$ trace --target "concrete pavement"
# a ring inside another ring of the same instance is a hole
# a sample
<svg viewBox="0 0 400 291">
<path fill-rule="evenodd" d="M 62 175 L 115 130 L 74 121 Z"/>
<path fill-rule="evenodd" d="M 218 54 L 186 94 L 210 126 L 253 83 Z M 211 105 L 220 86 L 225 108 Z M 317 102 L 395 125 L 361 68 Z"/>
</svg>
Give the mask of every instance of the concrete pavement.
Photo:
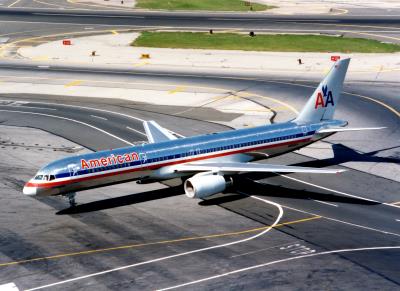
<svg viewBox="0 0 400 291">
<path fill-rule="evenodd" d="M 333 52 L 329 53 L 306 53 L 292 52 L 288 53 L 276 52 L 259 52 L 191 49 L 176 49 L 135 47 L 129 46 L 140 33 L 124 33 L 110 32 L 109 34 L 97 35 L 70 39 L 72 45 L 63 45 L 61 40 L 52 41 L 34 46 L 23 47 L 17 50 L 19 57 L 31 60 L 58 63 L 97 65 L 114 65 L 128 67 L 157 67 L 192 68 L 205 70 L 218 69 L 245 71 L 260 71 L 288 75 L 307 76 L 315 74 L 322 76 L 327 73 L 332 65 L 331 56 L 351 57 L 352 61 L 349 70 L 349 78 L 362 78 L 367 75 L 367 79 L 382 79 L 386 73 L 400 71 L 400 53 L 382 54 L 367 54 L 357 53 L 349 54 Z M 302 64 L 298 64 L 298 59 L 302 59 Z M 397 81 L 397 77 L 393 76 L 393 80 Z M 96 56 L 91 56 L 94 50 Z M 142 58 L 148 54 L 149 58 Z"/>
</svg>

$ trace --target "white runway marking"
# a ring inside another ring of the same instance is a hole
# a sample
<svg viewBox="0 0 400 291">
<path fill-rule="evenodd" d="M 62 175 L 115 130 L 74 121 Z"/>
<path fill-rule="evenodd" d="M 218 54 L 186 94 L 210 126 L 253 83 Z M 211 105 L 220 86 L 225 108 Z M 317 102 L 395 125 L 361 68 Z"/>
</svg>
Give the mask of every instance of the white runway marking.
<svg viewBox="0 0 400 291">
<path fill-rule="evenodd" d="M 319 23 L 317 22 L 328 22 L 337 23 L 340 21 L 336 20 L 327 20 L 321 19 L 311 20 L 315 22 L 310 22 L 310 20 L 304 20 L 299 19 L 295 20 L 283 20 L 275 21 L 279 23 L 281 22 L 285 23 L 286 22 L 297 22 L 295 23 L 300 22 L 300 23 L 302 22 L 306 22 L 306 24 L 312 24 L 314 25 Z"/>
<path fill-rule="evenodd" d="M 400 234 L 396 233 L 389 232 L 382 230 L 366 226 L 356 224 L 348 222 L 333 218 L 325 216 L 315 213 L 307 211 L 302 210 L 284 205 L 281 204 L 283 207 L 289 209 L 299 212 L 316 216 L 320 216 L 326 219 L 337 222 L 349 225 L 356 227 L 373 231 L 385 234 L 388 234 L 400 237 Z M 266 184 L 258 182 L 259 181 L 254 181 L 254 182 L 259 184 L 266 185 Z M 332 190 L 333 192 L 335 191 L 333 190 Z"/>
<path fill-rule="evenodd" d="M 11 107 L 17 108 L 21 108 L 26 109 L 24 108 L 33 109 L 41 109 L 46 110 L 57 111 L 57 109 L 53 108 L 37 107 L 32 106 L 18 105 L 0 105 L 0 106 Z"/>
<path fill-rule="evenodd" d="M 91 117 L 103 120 L 109 120 L 106 118 L 95 115 L 90 115 Z"/>
<path fill-rule="evenodd" d="M 92 125 L 85 123 L 84 122 L 68 118 L 59 116 L 46 114 L 33 112 L 29 112 L 13 110 L 6 110 L 0 109 L 0 111 L 6 112 L 10 112 L 23 114 L 27 114 L 44 116 L 54 118 L 61 119 L 73 122 L 84 125 L 101 132 L 114 138 L 124 142 L 130 145 L 132 145 L 134 144 L 130 142 L 112 134 L 106 131 Z"/>
<path fill-rule="evenodd" d="M 279 211 L 279 213 L 275 221 L 272 225 L 261 232 L 257 234 L 241 240 L 235 241 L 228 243 L 203 248 L 177 254 L 159 258 L 154 259 L 142 262 L 123 266 L 103 271 L 82 276 L 74 278 L 61 281 L 54 283 L 33 288 L 24 291 L 30 291 L 43 289 L 64 284 L 93 277 L 102 275 L 126 269 L 166 260 L 179 257 L 202 252 L 219 248 L 226 247 L 246 242 L 252 240 L 265 234 L 275 227 L 283 216 L 283 210 L 281 206 L 277 203 L 253 196 L 249 196 L 249 197 L 277 207 Z"/>
<path fill-rule="evenodd" d="M 355 195 L 350 194 L 332 189 L 314 184 L 309 182 L 305 181 L 292 177 L 285 175 L 278 174 L 282 177 L 292 180 L 311 186 L 331 192 L 354 198 L 355 198 L 368 201 L 371 202 L 377 203 L 381 203 L 381 202 L 374 200 L 370 199 Z"/>
<path fill-rule="evenodd" d="M 32 15 L 49 16 L 61 16 L 80 17 L 92 17 L 111 18 L 124 18 L 141 19 L 146 18 L 143 16 L 135 16 L 129 15 L 123 16 L 125 15 L 111 15 L 91 14 L 76 14 L 56 13 L 40 13 L 36 12 L 31 14 L 34 14 Z"/>
<path fill-rule="evenodd" d="M 225 21 L 247 21 L 248 23 L 249 19 L 243 18 L 242 19 L 238 18 L 224 18 L 212 17 L 214 18 L 209 18 L 209 20 Z"/>
<path fill-rule="evenodd" d="M 391 204 L 389 203 L 382 202 L 375 200 L 347 193 L 336 190 L 322 186 L 318 185 L 305 181 L 292 177 L 285 175 L 277 173 L 279 175 L 285 178 L 292 180 L 311 186 L 328 191 L 346 196 L 363 200 L 376 203 L 382 204 L 388 206 L 394 207 L 396 208 L 400 208 L 400 206 Z"/>
<path fill-rule="evenodd" d="M 87 23 L 81 23 L 57 22 L 53 22 L 35 21 L 28 21 L 10 20 L 1 20 L 0 23 L 16 23 L 37 24 L 47 24 L 52 25 L 50 24 L 59 25 L 66 24 L 70 25 L 81 26 L 87 25 Z M 104 26 L 106 27 L 111 26 L 115 27 L 115 25 L 109 24 L 101 24 L 98 26 Z M 117 25 L 120 27 L 131 26 L 129 25 Z M 136 26 L 138 25 L 134 25 L 132 26 Z M 142 27 L 141 25 L 140 27 Z"/>
<path fill-rule="evenodd" d="M 102 112 L 113 114 L 129 118 L 137 121 L 143 122 L 146 120 L 139 118 L 127 114 L 116 112 L 115 112 L 103 109 L 94 108 L 81 106 L 72 105 L 64 104 L 59 104 L 44 102 L 30 102 L 31 104 L 35 103 L 36 104 L 55 105 L 59 105 L 68 107 L 84 109 L 92 110 Z M 171 131 L 167 129 L 171 133 L 181 137 L 185 137 L 184 136 L 173 131 Z M 0 100 L 0 102 L 9 101 L 11 101 L 16 102 L 13 100 Z"/>
<path fill-rule="evenodd" d="M 18 287 L 12 282 L 13 283 L 9 283 L 0 285 L 0 291 L 19 291 Z"/>
<path fill-rule="evenodd" d="M 290 243 L 288 243 L 283 244 L 277 245 L 270 247 L 266 248 L 253 251 L 239 254 L 237 255 L 232 256 L 229 258 L 234 258 L 247 255 L 252 254 L 253 254 L 265 251 L 271 249 L 279 247 L 288 245 Z M 293 244 L 299 241 L 293 241 L 295 242 L 291 242 L 291 244 Z"/>
<path fill-rule="evenodd" d="M 167 290 L 176 289 L 212 280 L 231 275 L 243 272 L 276 264 L 306 258 L 331 254 L 350 252 L 370 251 L 379 250 L 385 250 L 400 249 L 400 246 L 390 246 L 386 247 L 371 247 L 365 248 L 345 249 L 329 251 L 298 256 L 274 261 L 262 264 L 252 266 L 245 268 L 240 269 L 217 275 L 189 282 L 182 284 L 160 289 L 157 290 Z"/>
<path fill-rule="evenodd" d="M 17 0 L 15 1 L 11 4 L 6 7 L 10 8 L 19 3 L 21 0 Z"/>
<path fill-rule="evenodd" d="M 147 136 L 145 133 L 135 129 L 128 126 L 126 128 L 130 130 L 145 136 Z"/>
<path fill-rule="evenodd" d="M 314 199 L 312 200 L 323 204 L 324 204 L 336 207 L 338 207 L 338 205 L 331 203 L 329 203 L 327 202 Z"/>
</svg>

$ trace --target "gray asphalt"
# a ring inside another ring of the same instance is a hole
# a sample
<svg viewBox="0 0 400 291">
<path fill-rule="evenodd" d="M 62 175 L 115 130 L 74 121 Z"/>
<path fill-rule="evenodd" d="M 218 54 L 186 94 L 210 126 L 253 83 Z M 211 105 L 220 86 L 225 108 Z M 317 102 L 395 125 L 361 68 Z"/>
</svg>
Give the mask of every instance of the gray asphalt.
<svg viewBox="0 0 400 291">
<path fill-rule="evenodd" d="M 39 1 L 25 0 L 15 1 L 17 0 L 0 0 L 0 6 L 12 8 L 24 8 L 22 9 L 31 8 L 41 9 L 50 8 L 82 10 L 82 9 L 89 10 L 87 9 L 98 11 L 98 10 L 119 11 L 133 11 L 135 10 L 128 6 L 123 7 L 119 7 L 103 5 L 93 5 L 93 3 L 77 3 L 69 2 L 66 0 L 43 0 Z M 398 9 L 378 7 L 372 3 L 366 2 L 352 3 L 351 7 L 342 7 L 343 2 L 339 1 L 335 3 L 338 9 L 333 9 L 330 14 L 344 14 L 348 16 L 354 16 L 358 15 L 365 16 L 386 16 L 391 15 L 395 16 L 400 14 Z"/>
<path fill-rule="evenodd" d="M 64 142 L 54 136 L 59 136 L 92 150 L 114 148 L 145 140 L 141 121 L 120 114 L 147 120 L 152 119 L 169 129 L 186 136 L 230 129 L 208 119 L 226 123 L 238 116 L 211 110 L 189 110 L 184 116 L 177 114 L 187 108 L 113 100 L 46 95 L 2 94 L 0 104 L 0 125 L 41 129 L 52 134 L 45 141 L 33 136 L 23 143 L 17 142 L 18 134 L 0 138 L 0 284 L 12 282 L 24 290 L 58 282 L 51 290 L 154 290 L 202 280 L 186 286 L 190 290 L 242 289 L 259 290 L 271 289 L 290 290 L 352 289 L 357 290 L 400 290 L 398 262 L 400 258 L 399 249 L 377 249 L 377 247 L 400 247 L 400 209 L 390 204 L 399 201 L 400 182 L 368 174 L 370 164 L 399 163 L 399 117 L 379 103 L 349 94 L 343 94 L 336 117 L 348 120 L 351 126 L 386 126 L 386 130 L 357 134 L 337 134 L 327 139 L 325 143 L 334 144 L 334 156 L 317 160 L 294 152 L 267 161 L 272 163 L 327 167 L 354 161 L 367 162 L 362 172 L 351 168 L 339 176 L 287 175 L 289 176 L 244 174 L 234 177 L 234 187 L 221 194 L 202 201 L 194 201 L 185 197 L 180 186 L 168 187 L 158 184 L 139 185 L 129 183 L 78 193 L 79 206 L 71 210 L 63 198 L 55 197 L 36 199 L 21 196 L 23 183 L 32 176 L 41 165 L 69 154 L 52 145 Z M 371 31 L 385 35 L 397 35 L 400 28 L 399 15 L 379 16 L 384 10 L 375 12 L 375 16 L 365 13 L 363 5 L 358 11 L 361 16 L 286 17 L 217 13 L 208 14 L 176 13 L 107 12 L 107 22 L 105 26 L 104 12 L 0 9 L 0 34 L 6 34 L 6 41 L 49 33 L 81 30 L 86 27 L 131 27 L 144 26 L 205 29 L 234 27 L 243 30 L 273 31 L 282 30 L 305 31 L 311 29 L 334 33 L 344 30 Z M 44 69 L 29 65 L 1 62 L 1 74 L 11 76 L 59 77 L 127 81 L 127 87 L 130 80 L 162 83 L 177 82 L 186 85 L 199 85 L 229 88 L 233 91 L 243 91 L 271 95 L 300 109 L 312 89 L 298 85 L 317 85 L 315 78 L 308 81 L 283 80 L 269 76 L 249 76 L 245 79 L 235 74 L 186 73 L 126 71 L 107 71 L 63 66 Z M 376 81 L 346 84 L 344 92 L 366 95 L 399 111 L 399 86 L 397 82 L 388 83 Z M 276 228 L 256 238 L 252 237 L 276 221 L 279 211 L 272 201 L 283 206 L 283 216 Z M 273 121 L 280 122 L 294 117 L 290 112 L 280 112 Z M 143 264 L 99 275 L 95 273 L 136 263 Z M 228 242 L 238 243 L 209 250 L 200 250 Z M 39 2 L 21 1 L 21 5 L 41 6 Z M 89 124 L 119 137 L 113 137 L 82 123 Z M 262 99 L 254 95 L 249 99 L 262 103 Z M 247 196 L 252 194 L 263 201 Z M 65 282 L 73 277 L 77 281 Z M 198 250 L 190 254 L 184 252 Z"/>
<path fill-rule="evenodd" d="M 198 289 L 242 288 L 263 289 L 267 286 L 291 290 L 315 286 L 336 289 L 361 288 L 391 290 L 399 288 L 397 272 L 399 252 L 395 250 L 379 250 L 364 252 L 353 252 L 300 259 L 295 262 L 286 260 L 308 252 L 317 253 L 329 250 L 352 249 L 370 247 L 399 245 L 400 226 L 396 220 L 400 218 L 400 209 L 382 203 L 398 201 L 399 183 L 351 169 L 338 177 L 332 178 L 301 175 L 289 175 L 293 178 L 334 190 L 323 190 L 311 185 L 272 175 L 242 175 L 235 178 L 235 187 L 224 194 L 198 202 L 180 196 L 181 188 L 141 193 L 139 185 L 134 187 L 134 194 L 109 198 L 95 191 L 77 196 L 81 203 L 75 210 L 66 208 L 66 204 L 55 197 L 34 202 L 31 210 L 44 204 L 53 209 L 41 214 L 41 219 L 50 221 L 54 213 L 80 221 L 96 219 L 98 226 L 108 225 L 110 232 L 116 226 L 110 225 L 109 220 L 121 219 L 126 220 L 141 217 L 136 211 L 130 212 L 128 217 L 118 218 L 118 213 L 128 207 L 148 207 L 157 205 L 157 211 L 169 212 L 169 219 L 174 220 L 170 210 L 177 205 L 194 208 L 195 213 L 218 206 L 228 210 L 245 220 L 247 224 L 270 225 L 276 217 L 277 210 L 242 194 L 255 195 L 269 201 L 274 201 L 284 206 L 284 221 L 288 222 L 306 218 L 315 218 L 313 220 L 278 228 L 268 235 L 253 240 L 247 243 L 175 258 L 123 271 L 58 285 L 57 289 L 83 288 L 104 290 L 140 288 L 151 289 L 171 286 L 254 265 L 283 260 L 275 266 L 257 269 L 232 276 L 218 278 L 191 286 Z M 110 105 L 104 100 L 97 101 L 53 96 L 3 95 L 1 99 L 33 101 L 24 105 L 3 104 L 0 109 L 34 112 L 49 112 L 47 107 L 52 109 L 51 114 L 87 122 L 130 141 L 142 141 L 144 136 L 124 130 L 128 126 L 143 131 L 140 122 L 113 114 L 74 107 L 65 107 L 59 103 L 93 107 L 124 113 L 144 119 L 151 118 L 170 129 L 185 135 L 192 133 L 193 127 L 197 129 L 196 133 L 222 130 L 227 128 L 190 118 L 177 118 L 169 107 L 146 105 L 147 111 L 141 111 L 141 104 L 130 104 L 123 101 Z M 224 238 L 193 243 L 184 243 L 169 249 L 154 246 L 140 252 L 128 251 L 77 257 L 73 259 L 48 260 L 38 263 L 21 264 L 0 269 L 4 282 L 13 281 L 25 288 L 43 285 L 124 265 L 179 253 L 228 241 Z M 332 159 L 315 160 L 295 153 L 276 158 L 269 162 L 315 166 L 331 166 L 354 158 L 356 148 L 359 160 L 383 162 L 396 162 L 398 158 L 396 152 L 381 157 L 367 154 L 371 149 L 377 152 L 398 141 L 399 119 L 393 114 L 389 114 L 375 103 L 344 96 L 338 109 L 338 117 L 346 116 L 352 125 L 369 120 L 368 126 L 378 123 L 396 129 L 383 133 L 375 144 L 371 144 L 375 133 L 371 133 L 361 139 L 355 135 L 351 138 L 336 136 L 333 141 L 338 145 L 339 154 Z M 95 150 L 127 145 L 125 143 L 95 131 L 47 117 L 25 115 L 9 112 L 2 112 L 2 124 L 37 127 L 49 131 Z M 28 242 L 30 236 L 23 230 L 10 229 L 11 225 L 5 227 L 3 246 L 6 255 L 17 260 L 44 256 L 66 250 L 59 245 L 56 249 L 44 236 L 37 242 Z M 309 89 L 265 81 L 264 86 L 253 84 L 260 91 L 277 93 L 281 90 L 287 92 L 287 100 L 296 104 L 296 96 L 307 96 Z M 137 231 L 149 228 L 167 232 L 164 240 L 179 237 L 179 233 L 172 231 L 171 226 L 151 225 L 144 221 L 131 227 Z M 93 239 L 85 238 L 86 244 L 93 248 L 106 247 L 108 242 L 101 244 L 95 230 L 91 230 Z M 118 232 L 118 241 L 129 241 L 133 230 L 125 229 L 124 233 Z M 26 276 L 22 270 L 28 266 L 40 270 L 39 274 Z M 106 193 L 124 193 L 122 186 L 115 186 Z M 192 214 L 192 219 L 183 218 L 186 229 L 197 214 Z M 57 103 L 53 105 L 35 104 L 34 101 Z M 37 251 L 26 257 L 26 248 Z M 142 239 L 153 240 L 153 236 L 143 234 Z M 107 122 L 89 115 L 95 115 L 107 118 Z M 352 197 L 334 192 L 339 191 L 362 198 Z M 203 220 L 203 227 L 209 228 L 211 224 Z M 16 185 L 15 192 L 20 191 L 22 184 Z M 79 266 L 80 271 L 74 272 L 72 266 Z M 49 264 L 57 271 L 49 271 Z M 96 259 L 96 265 L 88 263 Z M 372 202 L 364 199 L 372 199 L 379 202 Z M 221 80 L 213 80 L 220 85 Z M 380 116 L 377 120 L 370 116 Z"/>
<path fill-rule="evenodd" d="M 187 12 L 175 12 L 167 13 L 163 12 L 123 11 L 92 11 L 86 10 L 82 11 L 62 9 L 28 9 L 0 8 L 0 15 L 1 23 L 0 34 L 11 38 L 45 34 L 50 28 L 45 26 L 51 24 L 56 31 L 80 31 L 85 27 L 114 29 L 118 28 L 147 29 L 167 28 L 188 30 L 233 29 L 241 31 L 272 32 L 316 33 L 339 34 L 353 36 L 374 38 L 387 41 L 395 42 L 400 30 L 400 15 L 371 15 L 367 16 L 357 15 L 294 16 L 280 16 L 264 14 L 254 14 L 216 13 L 204 12 L 200 14 Z M 370 33 L 368 36 L 362 33 Z M 393 37 L 389 39 L 384 36 Z"/>
</svg>

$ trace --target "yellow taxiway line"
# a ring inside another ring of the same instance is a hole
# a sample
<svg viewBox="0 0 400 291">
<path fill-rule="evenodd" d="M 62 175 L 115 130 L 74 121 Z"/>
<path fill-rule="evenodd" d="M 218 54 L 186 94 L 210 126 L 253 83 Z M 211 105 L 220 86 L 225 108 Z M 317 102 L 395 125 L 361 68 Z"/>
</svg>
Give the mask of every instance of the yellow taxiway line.
<svg viewBox="0 0 400 291">
<path fill-rule="evenodd" d="M 187 87 L 183 86 L 179 86 L 174 89 L 169 91 L 168 94 L 173 94 L 178 93 L 184 91 L 184 89 Z"/>
<path fill-rule="evenodd" d="M 353 32 L 356 34 L 371 36 L 384 38 L 396 40 L 400 40 L 400 38 L 396 37 L 389 36 L 383 35 L 374 34 L 370 33 L 360 32 Z"/>
<path fill-rule="evenodd" d="M 349 92 L 343 91 L 344 94 L 346 94 L 363 98 L 376 103 L 384 107 L 393 113 L 397 116 L 400 117 L 400 112 L 398 111 L 394 108 L 381 101 L 374 99 L 374 98 L 363 95 L 351 93 Z M 271 81 L 271 82 L 297 86 L 311 88 L 315 88 L 315 87 L 307 85 L 299 84 L 294 84 L 285 82 L 277 81 Z"/>
<path fill-rule="evenodd" d="M 240 97 L 248 97 L 252 96 L 272 101 L 281 105 L 277 107 L 273 107 L 270 109 L 277 110 L 286 110 L 288 109 L 294 113 L 298 115 L 298 110 L 286 102 L 279 100 L 275 98 L 254 93 L 239 92 L 237 95 Z M 356 94 L 344 91 L 343 93 L 366 99 L 370 101 L 378 104 L 384 107 L 393 113 L 398 117 L 400 117 L 400 112 L 394 108 L 381 101 L 375 99 L 364 95 Z M 62 78 L 36 77 L 15 76 L 12 78 L 19 79 L 35 79 L 50 80 L 67 81 L 74 82 L 77 80 L 73 80 Z M 230 91 L 230 89 L 226 88 L 211 87 L 201 86 L 186 86 L 186 88 L 202 89 L 215 90 L 219 92 Z M 126 82 L 110 81 L 92 80 L 89 79 L 85 80 L 80 80 L 81 82 L 94 83 L 98 83 L 123 84 L 127 84 Z M 278 81 L 270 81 L 272 82 L 310 88 L 315 88 L 312 86 L 300 84 L 294 84 L 286 82 Z M 176 88 L 182 85 L 176 84 L 159 84 L 167 87 L 171 87 Z M 129 84 L 147 85 L 150 83 L 140 82 L 129 82 Z M 213 101 L 217 101 L 225 98 L 228 96 L 223 96 Z M 8 78 L 11 76 L 1 76 L 0 74 L 0 78 Z M 154 85 L 154 83 L 151 84 Z"/>
<path fill-rule="evenodd" d="M 38 56 L 31 59 L 34 61 L 45 61 L 49 60 L 49 57 L 47 56 Z"/>
<path fill-rule="evenodd" d="M 96 33 L 101 33 L 110 32 L 110 30 L 100 30 L 96 31 L 91 31 L 89 32 L 85 31 L 65 33 L 51 34 L 52 35 L 34 37 L 23 39 L 17 40 L 13 42 L 8 43 L 0 48 L 0 59 L 4 53 L 4 51 L 7 47 L 23 42 L 30 41 L 34 41 L 45 38 L 62 36 L 71 35 L 82 35 L 95 32 Z M 281 105 L 289 109 L 294 113 L 297 114 L 299 113 L 296 108 L 287 103 L 271 97 L 267 96 L 263 96 L 258 94 L 242 93 L 241 92 L 242 96 L 238 93 L 237 95 L 241 97 L 248 97 L 253 96 L 272 101 Z M 344 92 L 345 93 L 367 99 L 383 106 L 400 117 L 400 113 L 390 106 L 382 102 L 370 97 Z M 133 29 L 118 29 L 120 30 L 115 30 L 121 32 L 125 32 Z M 213 89 L 222 90 L 221 88 L 205 87 L 209 89 Z M 398 69 L 392 69 L 390 70 L 385 70 L 385 72 L 395 71 Z M 296 86 L 313 87 L 304 85 L 296 84 Z M 350 26 L 354 27 L 358 25 L 344 25 L 346 26 Z M 242 78 L 248 80 L 253 80 L 250 78 Z M 338 26 L 340 25 L 330 24 L 333 26 Z M 295 84 L 285 83 L 286 84 L 294 85 Z M 375 26 L 369 26 L 372 27 L 377 27 Z"/>
<path fill-rule="evenodd" d="M 400 117 L 400 112 L 398 111 L 394 108 L 390 106 L 385 103 L 370 97 L 358 94 L 351 93 L 345 92 L 344 93 L 346 94 L 356 96 L 376 103 L 384 107 L 399 117 Z"/>
<path fill-rule="evenodd" d="M 76 80 L 72 81 L 64 85 L 66 87 L 71 87 L 80 85 L 82 82 L 82 80 Z"/>
<path fill-rule="evenodd" d="M 143 61 L 138 63 L 133 64 L 134 67 L 139 67 L 144 66 L 150 63 L 147 61 Z"/>
<path fill-rule="evenodd" d="M 298 114 L 298 111 L 294 107 L 287 103 L 279 100 L 275 98 L 254 93 L 239 92 L 237 98 L 249 97 L 252 96 L 268 100 L 274 103 L 278 103 L 280 108 L 288 109 L 294 113 L 294 114 Z M 96 84 L 106 83 L 118 85 L 121 84 L 152 85 L 152 87 L 155 83 L 136 82 L 132 82 L 126 83 L 127 82 L 110 81 L 83 79 L 82 78 L 81 82 L 90 83 L 98 83 Z M 22 76 L 13 76 L 14 80 L 17 79 L 32 79 L 49 80 L 66 81 L 73 82 L 77 80 L 74 80 L 63 78 L 38 77 Z M 232 91 L 231 89 L 218 87 L 194 86 L 190 85 L 186 85 L 185 88 L 201 89 L 210 90 L 214 90 L 218 92 L 228 92 Z M 229 97 L 230 95 L 226 96 L 214 97 L 214 100 L 201 105 L 202 106 L 206 105 L 225 98 Z M 183 85 L 177 84 L 167 84 L 159 83 L 159 85 L 174 88 L 180 87 Z M 11 76 L 4 76 L 0 75 L 0 78 L 8 78 Z M 143 63 L 139 65 L 144 65 L 147 63 Z"/>
<path fill-rule="evenodd" d="M 0 49 L 0 57 L 3 57 L 5 49 L 12 46 L 13 45 L 17 45 L 18 43 L 27 42 L 31 42 L 36 41 L 42 39 L 56 37 L 60 37 L 72 35 L 81 35 L 97 33 L 108 33 L 110 32 L 109 28 L 108 30 L 104 30 L 86 31 L 79 31 L 62 33 L 52 34 L 42 36 L 38 36 L 20 39 L 10 42 L 6 44 L 2 47 Z M 128 28 L 130 29 L 120 29 L 117 31 L 123 32 L 127 32 L 132 30 L 132 28 Z"/>
<path fill-rule="evenodd" d="M 0 267 L 2 267 L 21 264 L 34 262 L 48 260 L 57 259 L 67 257 L 84 255 L 127 249 L 142 247 L 146 246 L 168 244 L 183 242 L 188 241 L 206 239 L 223 237 L 240 235 L 255 232 L 262 231 L 271 227 L 272 226 L 263 226 L 265 227 L 254 228 L 246 230 L 234 232 L 209 235 L 193 237 L 189 237 L 177 239 L 160 241 L 155 242 L 135 244 L 106 248 L 75 252 L 56 255 L 44 257 L 41 257 L 23 260 L 3 263 L 0 263 Z M 300 223 L 322 218 L 321 216 L 313 216 L 308 218 L 291 221 L 275 225 L 274 228 L 279 227 Z"/>
</svg>

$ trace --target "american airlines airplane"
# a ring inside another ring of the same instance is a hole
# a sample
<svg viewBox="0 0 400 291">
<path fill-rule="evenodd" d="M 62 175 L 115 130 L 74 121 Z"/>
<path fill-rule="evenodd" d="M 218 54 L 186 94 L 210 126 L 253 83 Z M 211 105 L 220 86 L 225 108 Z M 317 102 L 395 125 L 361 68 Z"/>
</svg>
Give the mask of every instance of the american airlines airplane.
<svg viewBox="0 0 400 291">
<path fill-rule="evenodd" d="M 184 189 L 187 196 L 191 198 L 204 198 L 223 191 L 233 182 L 231 176 L 240 172 L 263 172 L 286 173 L 291 172 L 304 173 L 331 174 L 345 171 L 341 169 L 303 167 L 254 163 L 253 161 L 267 158 L 296 150 L 337 132 L 379 128 L 344 128 L 348 122 L 332 118 L 338 102 L 350 59 L 344 59 L 335 63 L 330 71 L 311 96 L 297 118 L 286 123 L 261 126 L 249 129 L 231 130 L 219 133 L 183 138 L 178 138 L 170 132 L 153 121 L 144 121 L 144 127 L 149 143 L 140 145 L 74 156 L 55 161 L 42 168 L 23 188 L 23 194 L 40 196 L 61 195 L 68 196 L 71 207 L 76 205 L 75 192 L 129 181 L 148 182 L 167 180 L 180 177 L 185 178 Z"/>
</svg>

